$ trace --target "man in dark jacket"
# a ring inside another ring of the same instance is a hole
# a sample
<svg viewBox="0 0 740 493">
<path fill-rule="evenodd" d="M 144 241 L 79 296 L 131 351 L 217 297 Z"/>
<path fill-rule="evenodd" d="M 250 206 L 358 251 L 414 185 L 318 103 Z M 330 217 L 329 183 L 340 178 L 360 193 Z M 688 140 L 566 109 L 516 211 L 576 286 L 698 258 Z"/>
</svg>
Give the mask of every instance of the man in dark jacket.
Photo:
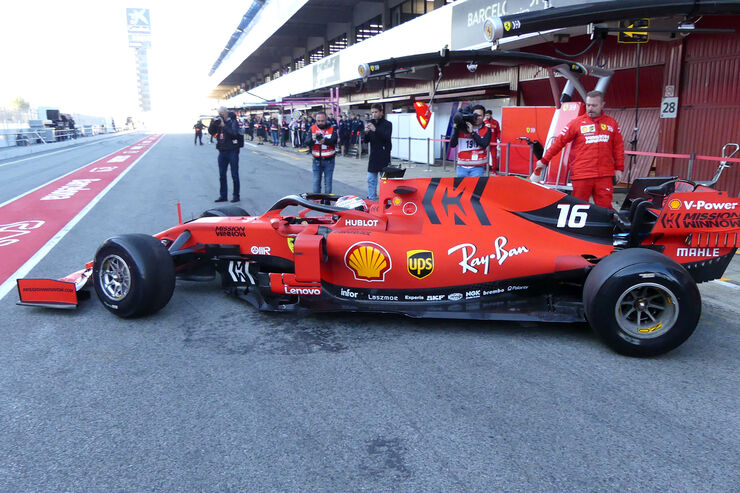
<svg viewBox="0 0 740 493">
<path fill-rule="evenodd" d="M 226 173 L 230 164 L 233 184 L 233 197 L 231 202 L 240 202 L 239 159 L 239 133 L 240 131 L 236 116 L 233 112 L 229 112 L 225 107 L 219 107 L 219 117 L 212 120 L 208 129 L 210 135 L 217 138 L 218 160 L 220 184 L 220 193 L 219 198 L 214 202 L 223 202 L 227 201 L 228 195 L 227 180 Z"/>
<path fill-rule="evenodd" d="M 342 113 L 338 126 L 339 142 L 342 156 L 346 156 L 350 135 L 350 123 L 348 119 Z"/>
<path fill-rule="evenodd" d="M 363 128 L 363 123 L 360 118 L 360 114 L 356 114 L 350 123 L 350 128 L 351 134 L 350 145 L 358 145 L 358 156 L 361 149 L 361 136 Z"/>
<path fill-rule="evenodd" d="M 368 189 L 368 199 L 378 201 L 378 175 L 381 170 L 390 164 L 390 154 L 392 146 L 391 140 L 392 130 L 392 124 L 384 118 L 384 110 L 381 104 L 376 103 L 371 106 L 371 119 L 365 124 L 365 140 L 369 145 L 369 156 L 367 177 Z"/>
<path fill-rule="evenodd" d="M 197 145 L 197 142 L 200 141 L 200 145 L 203 145 L 202 140 L 202 134 L 203 130 L 205 127 L 201 120 L 198 120 L 194 126 L 195 132 L 194 145 Z"/>
</svg>

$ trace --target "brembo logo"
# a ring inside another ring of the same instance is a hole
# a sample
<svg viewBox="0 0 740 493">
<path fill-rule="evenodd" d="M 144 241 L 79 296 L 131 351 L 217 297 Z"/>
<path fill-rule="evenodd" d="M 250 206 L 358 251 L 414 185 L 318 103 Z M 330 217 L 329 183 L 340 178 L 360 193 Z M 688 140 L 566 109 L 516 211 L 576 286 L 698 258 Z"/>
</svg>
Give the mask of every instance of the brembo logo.
<svg viewBox="0 0 740 493">
<path fill-rule="evenodd" d="M 285 286 L 284 289 L 286 294 L 297 295 L 316 296 L 321 295 L 321 288 L 315 287 L 299 287 Z"/>
</svg>

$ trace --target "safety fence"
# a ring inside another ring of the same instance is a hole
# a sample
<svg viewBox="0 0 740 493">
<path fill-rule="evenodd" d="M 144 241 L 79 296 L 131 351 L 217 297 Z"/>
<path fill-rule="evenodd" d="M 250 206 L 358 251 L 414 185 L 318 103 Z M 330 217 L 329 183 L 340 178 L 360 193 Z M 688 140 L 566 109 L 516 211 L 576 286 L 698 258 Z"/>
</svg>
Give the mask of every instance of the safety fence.
<svg viewBox="0 0 740 493">
<path fill-rule="evenodd" d="M 25 147 L 69 140 L 101 134 L 110 133 L 106 128 L 94 126 L 84 126 L 80 128 L 70 129 L 38 128 L 39 129 L 0 129 L 0 148 L 15 147 Z"/>
</svg>

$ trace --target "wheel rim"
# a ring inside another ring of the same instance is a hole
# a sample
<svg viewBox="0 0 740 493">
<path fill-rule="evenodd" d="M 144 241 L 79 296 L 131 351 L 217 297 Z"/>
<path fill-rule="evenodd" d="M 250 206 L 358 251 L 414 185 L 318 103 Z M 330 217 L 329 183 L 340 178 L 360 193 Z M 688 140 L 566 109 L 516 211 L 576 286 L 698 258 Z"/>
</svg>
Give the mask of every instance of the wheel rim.
<svg viewBox="0 0 740 493">
<path fill-rule="evenodd" d="M 130 290 L 131 282 L 131 275 L 127 264 L 122 258 L 116 255 L 109 255 L 103 259 L 101 268 L 99 274 L 99 283 L 106 296 L 114 300 L 121 300 L 126 297 Z"/>
<path fill-rule="evenodd" d="M 654 283 L 642 283 L 630 287 L 622 293 L 615 307 L 615 316 L 619 327 L 631 336 L 642 339 L 651 339 L 662 335 L 671 329 L 678 317 L 678 304 L 677 299 L 673 292 L 665 286 Z"/>
</svg>

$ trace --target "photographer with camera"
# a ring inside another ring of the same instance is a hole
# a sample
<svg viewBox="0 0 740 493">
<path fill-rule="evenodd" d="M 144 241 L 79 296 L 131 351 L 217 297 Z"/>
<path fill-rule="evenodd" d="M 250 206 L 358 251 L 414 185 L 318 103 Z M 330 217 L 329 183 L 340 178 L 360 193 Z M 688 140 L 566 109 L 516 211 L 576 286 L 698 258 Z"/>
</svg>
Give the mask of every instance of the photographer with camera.
<svg viewBox="0 0 740 493">
<path fill-rule="evenodd" d="M 376 103 L 371 106 L 371 119 L 365 123 L 365 140 L 369 145 L 369 155 L 367 175 L 368 193 L 368 199 L 378 201 L 378 175 L 386 166 L 390 165 L 390 154 L 392 145 L 391 141 L 392 129 L 392 124 L 384 118 L 384 109 L 381 104 Z"/>
<path fill-rule="evenodd" d="M 338 134 L 334 126 L 327 124 L 327 116 L 325 112 L 321 111 L 316 114 L 316 123 L 312 125 L 310 129 L 311 135 L 311 147 L 313 158 L 313 193 L 321 193 L 321 179 L 323 173 L 324 181 L 324 193 L 330 194 L 332 191 L 332 183 L 335 160 L 336 146 Z"/>
<path fill-rule="evenodd" d="M 450 139 L 450 147 L 456 147 L 457 167 L 456 177 L 465 177 L 469 176 L 480 177 L 484 175 L 485 169 L 489 162 L 489 147 L 491 140 L 491 130 L 483 124 L 485 109 L 482 105 L 476 105 L 472 107 L 467 106 L 454 115 L 453 122 L 455 126 Z"/>
<path fill-rule="evenodd" d="M 239 159 L 239 150 L 243 141 L 243 137 L 240 133 L 240 129 L 234 112 L 230 112 L 224 107 L 220 107 L 218 111 L 219 116 L 211 120 L 208 129 L 210 135 L 217 138 L 217 142 L 216 147 L 219 152 L 218 159 L 220 186 L 220 193 L 219 198 L 214 202 L 227 202 L 228 192 L 226 173 L 230 165 L 233 184 L 233 198 L 231 202 L 240 202 Z"/>
</svg>

